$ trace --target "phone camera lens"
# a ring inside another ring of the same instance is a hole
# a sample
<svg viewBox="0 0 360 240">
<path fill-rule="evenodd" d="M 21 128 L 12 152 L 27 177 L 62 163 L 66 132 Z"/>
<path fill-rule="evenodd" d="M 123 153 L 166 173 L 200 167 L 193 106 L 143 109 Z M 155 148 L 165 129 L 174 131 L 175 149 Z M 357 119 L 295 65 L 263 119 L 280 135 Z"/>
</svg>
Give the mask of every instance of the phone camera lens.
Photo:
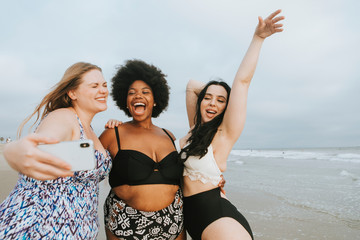
<svg viewBox="0 0 360 240">
<path fill-rule="evenodd" d="M 85 148 L 90 146 L 89 143 L 82 143 L 81 142 L 80 147 Z"/>
</svg>

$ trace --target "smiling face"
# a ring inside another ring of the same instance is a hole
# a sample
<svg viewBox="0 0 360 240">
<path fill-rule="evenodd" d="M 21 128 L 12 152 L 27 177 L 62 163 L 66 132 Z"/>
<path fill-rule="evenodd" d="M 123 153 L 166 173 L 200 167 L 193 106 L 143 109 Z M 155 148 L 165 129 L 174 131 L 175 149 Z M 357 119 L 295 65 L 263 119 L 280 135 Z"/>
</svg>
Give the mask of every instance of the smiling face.
<svg viewBox="0 0 360 240">
<path fill-rule="evenodd" d="M 129 86 L 127 98 L 127 107 L 132 117 L 137 121 L 143 121 L 143 120 L 151 118 L 154 105 L 154 98 L 152 90 L 150 86 L 143 81 L 141 80 L 136 80 Z"/>
<path fill-rule="evenodd" d="M 201 102 L 200 106 L 201 120 L 202 124 L 210 121 L 223 112 L 226 106 L 228 95 L 226 90 L 223 86 L 219 85 L 210 85 L 207 89 L 204 97 Z"/>
<path fill-rule="evenodd" d="M 68 94 L 72 101 L 74 108 L 78 107 L 94 113 L 98 113 L 107 109 L 107 98 L 109 93 L 107 87 L 107 83 L 104 78 L 102 74 L 99 70 L 91 70 L 85 73 L 81 78 L 81 82 L 77 89 L 71 91 L 70 90 Z"/>
</svg>

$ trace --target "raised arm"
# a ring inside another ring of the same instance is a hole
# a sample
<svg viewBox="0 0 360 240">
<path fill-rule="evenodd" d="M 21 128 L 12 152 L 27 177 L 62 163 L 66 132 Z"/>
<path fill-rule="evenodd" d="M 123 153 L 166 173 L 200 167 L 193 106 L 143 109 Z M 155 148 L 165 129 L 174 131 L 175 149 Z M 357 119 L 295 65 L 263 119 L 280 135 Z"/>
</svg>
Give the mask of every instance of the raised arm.
<svg viewBox="0 0 360 240">
<path fill-rule="evenodd" d="M 257 17 L 259 21 L 249 47 L 239 67 L 234 79 L 227 109 L 225 113 L 221 128 L 222 128 L 226 135 L 226 137 L 229 141 L 234 142 L 238 139 L 245 125 L 248 90 L 250 83 L 255 71 L 262 44 L 265 39 L 275 33 L 283 31 L 282 26 L 284 25 L 277 23 L 285 18 L 281 16 L 276 17 L 282 10 L 278 10 L 271 14 L 264 20 L 261 17 Z"/>
<path fill-rule="evenodd" d="M 190 128 L 194 126 L 195 124 L 196 105 L 197 103 L 198 95 L 205 85 L 204 83 L 194 80 L 189 80 L 189 81 L 186 88 L 186 105 L 188 120 L 189 126 Z"/>
</svg>

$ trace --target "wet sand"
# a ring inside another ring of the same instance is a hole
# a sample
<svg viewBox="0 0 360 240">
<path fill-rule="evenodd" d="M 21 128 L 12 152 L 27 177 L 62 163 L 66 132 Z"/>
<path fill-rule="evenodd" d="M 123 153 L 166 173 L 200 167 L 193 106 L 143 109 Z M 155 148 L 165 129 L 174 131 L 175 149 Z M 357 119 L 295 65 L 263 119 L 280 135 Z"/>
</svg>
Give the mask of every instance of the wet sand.
<svg viewBox="0 0 360 240">
<path fill-rule="evenodd" d="M 240 189 L 231 184 L 229 179 L 226 189 L 228 198 L 248 220 L 252 228 L 256 240 L 290 240 L 301 239 L 305 240 L 314 239 L 328 239 L 332 240 L 349 239 L 359 239 L 360 233 L 360 226 L 351 226 L 334 216 L 305 207 L 293 205 L 283 199 L 269 193 L 248 189 Z M 2 153 L 2 145 L 0 151 L 0 180 L 1 184 L 0 189 L 0 201 L 2 202 L 14 187 L 17 180 L 17 173 L 9 167 L 3 158 Z M 98 239 L 101 240 L 105 239 L 105 235 L 103 223 L 103 204 L 110 188 L 106 179 L 100 185 L 99 221 L 101 225 Z"/>
</svg>

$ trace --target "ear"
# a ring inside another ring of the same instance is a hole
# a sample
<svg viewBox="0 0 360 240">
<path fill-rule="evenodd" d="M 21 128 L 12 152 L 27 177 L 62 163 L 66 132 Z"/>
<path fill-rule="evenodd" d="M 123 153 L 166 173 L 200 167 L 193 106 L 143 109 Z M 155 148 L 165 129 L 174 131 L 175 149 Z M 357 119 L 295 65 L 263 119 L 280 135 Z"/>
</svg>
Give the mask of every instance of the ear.
<svg viewBox="0 0 360 240">
<path fill-rule="evenodd" d="M 74 101 L 75 100 L 77 99 L 75 92 L 72 90 L 70 90 L 67 94 L 70 98 L 70 99 Z"/>
</svg>

